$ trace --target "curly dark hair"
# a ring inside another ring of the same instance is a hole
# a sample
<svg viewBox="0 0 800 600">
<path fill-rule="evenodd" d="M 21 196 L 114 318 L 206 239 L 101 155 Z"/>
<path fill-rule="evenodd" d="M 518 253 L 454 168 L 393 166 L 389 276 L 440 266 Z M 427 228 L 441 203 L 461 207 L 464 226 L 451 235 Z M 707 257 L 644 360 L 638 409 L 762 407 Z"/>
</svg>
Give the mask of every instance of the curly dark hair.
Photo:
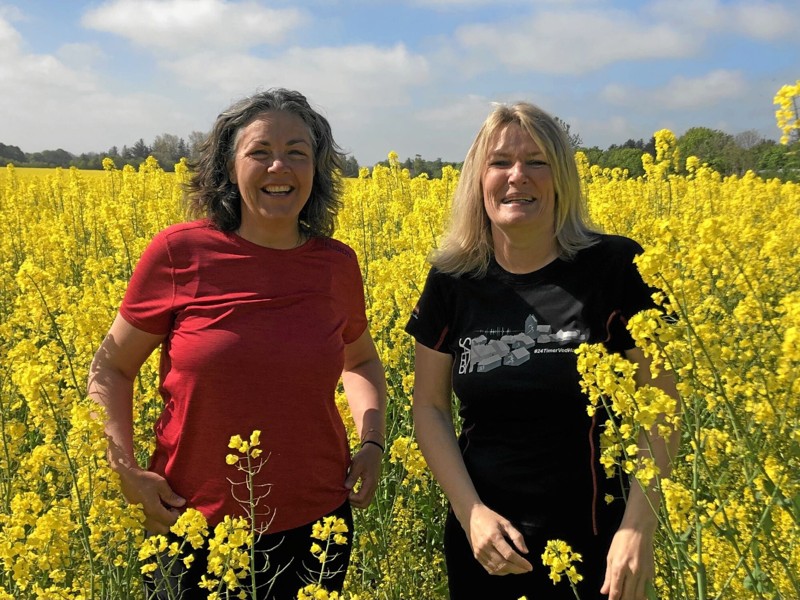
<svg viewBox="0 0 800 600">
<path fill-rule="evenodd" d="M 281 88 L 273 88 L 240 100 L 219 114 L 209 134 L 200 147 L 199 159 L 190 166 L 194 174 L 185 188 L 188 214 L 194 218 L 207 218 L 221 231 L 237 230 L 241 222 L 241 198 L 238 187 L 230 181 L 229 166 L 233 160 L 238 133 L 258 116 L 269 111 L 285 111 L 299 116 L 309 129 L 314 155 L 314 177 L 310 196 L 299 217 L 301 226 L 306 234 L 314 236 L 332 236 L 334 229 L 336 216 L 342 205 L 341 196 L 343 183 L 340 175 L 344 158 L 343 152 L 334 140 L 329 121 L 310 106 L 305 96 L 298 92 Z"/>
</svg>

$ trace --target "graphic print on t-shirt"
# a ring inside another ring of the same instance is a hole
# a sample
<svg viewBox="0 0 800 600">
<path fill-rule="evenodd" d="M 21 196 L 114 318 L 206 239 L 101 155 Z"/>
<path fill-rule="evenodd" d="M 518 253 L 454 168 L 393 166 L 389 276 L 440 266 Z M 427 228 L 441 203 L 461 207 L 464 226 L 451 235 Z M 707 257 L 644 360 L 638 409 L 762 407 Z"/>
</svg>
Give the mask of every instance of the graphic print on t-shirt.
<svg viewBox="0 0 800 600">
<path fill-rule="evenodd" d="M 486 331 L 475 337 L 460 338 L 458 344 L 461 349 L 459 361 L 459 374 L 488 372 L 502 366 L 517 367 L 529 360 L 532 353 L 543 353 L 574 352 L 575 343 L 586 341 L 588 337 L 588 332 L 560 329 L 556 332 L 552 332 L 551 325 L 540 323 L 534 314 L 529 314 L 521 330 L 513 332 L 506 329 Z"/>
</svg>

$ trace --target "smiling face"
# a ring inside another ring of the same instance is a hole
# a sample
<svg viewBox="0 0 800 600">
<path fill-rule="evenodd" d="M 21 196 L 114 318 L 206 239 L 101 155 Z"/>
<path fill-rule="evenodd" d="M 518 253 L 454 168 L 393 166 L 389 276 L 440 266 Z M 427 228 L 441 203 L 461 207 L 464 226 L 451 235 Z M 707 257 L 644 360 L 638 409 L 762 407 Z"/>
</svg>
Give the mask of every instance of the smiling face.
<svg viewBox="0 0 800 600">
<path fill-rule="evenodd" d="M 510 123 L 497 132 L 489 144 L 481 182 L 483 191 L 484 208 L 491 223 L 492 233 L 496 240 L 499 232 L 509 235 L 518 232 L 535 235 L 541 235 L 548 240 L 552 240 L 554 235 L 555 194 L 551 169 L 544 153 L 526 131 L 518 123 Z"/>
<path fill-rule="evenodd" d="M 234 157 L 229 169 L 230 181 L 237 185 L 241 196 L 241 224 L 239 230 L 241 236 L 252 241 L 268 236 L 296 235 L 299 215 L 308 200 L 312 190 L 314 175 L 314 161 L 313 144 L 308 127 L 298 115 L 283 111 L 270 111 L 258 115 L 238 132 L 235 142 Z"/>
</svg>

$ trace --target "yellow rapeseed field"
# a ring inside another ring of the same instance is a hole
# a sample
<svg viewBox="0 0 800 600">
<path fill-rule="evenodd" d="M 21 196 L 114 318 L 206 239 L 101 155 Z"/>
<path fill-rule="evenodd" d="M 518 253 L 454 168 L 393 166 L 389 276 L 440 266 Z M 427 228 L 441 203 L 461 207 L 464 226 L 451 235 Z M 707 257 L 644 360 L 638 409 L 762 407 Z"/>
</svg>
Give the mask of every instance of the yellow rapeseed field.
<svg viewBox="0 0 800 600">
<path fill-rule="evenodd" d="M 660 598 L 800 599 L 800 252 L 800 185 L 759 178 L 755 173 L 723 178 L 691 157 L 679 157 L 671 132 L 657 132 L 657 157 L 645 156 L 646 176 L 631 180 L 624 171 L 589 167 L 584 156 L 577 155 L 592 218 L 603 230 L 636 238 L 647 250 L 637 263 L 646 280 L 664 292 L 658 299 L 677 319 L 666 322 L 655 314 L 642 314 L 630 324 L 638 344 L 655 358 L 655 366 L 675 372 L 684 409 L 680 422 L 683 445 L 670 479 L 662 479 L 653 465 L 634 463 L 627 454 L 640 426 L 648 427 L 669 401 L 651 390 L 634 390 L 627 365 L 596 347 L 582 347 L 578 358 L 590 409 L 604 403 L 620 417 L 606 427 L 602 460 L 611 477 L 620 468 L 661 491 L 657 589 Z M 190 511 L 178 524 L 183 548 L 159 547 L 159 539 L 144 540 L 139 509 L 125 504 L 105 460 L 102 427 L 85 392 L 88 366 L 117 309 L 138 256 L 157 231 L 182 218 L 181 185 L 189 175 L 183 163 L 167 174 L 150 158 L 141 167 L 92 173 L 58 169 L 32 172 L 7 166 L 0 178 L 0 599 L 142 599 L 141 576 L 159 567 L 151 559 L 160 551 L 177 556 L 214 538 L 216 572 L 209 575 L 209 598 L 247 598 L 247 523 L 230 522 L 211 532 Z M 414 441 L 410 410 L 413 375 L 412 340 L 402 331 L 428 270 L 425 258 L 441 234 L 459 172 L 446 167 L 441 179 L 411 178 L 391 153 L 390 164 L 348 181 L 336 236 L 357 250 L 364 274 L 371 330 L 386 368 L 389 387 L 388 442 L 382 483 L 372 508 L 357 514 L 353 560 L 343 597 L 353 599 L 444 599 L 446 595 L 441 535 L 446 505 Z M 136 384 L 135 427 L 140 462 L 145 463 L 151 449 L 152 425 L 161 408 L 157 388 L 157 355 L 143 367 Z M 243 432 L 218 454 L 233 467 L 269 449 L 269 440 L 254 432 Z M 337 523 L 323 523 L 308 542 L 321 557 L 346 534 Z M 327 598 L 327 593 L 309 585 L 301 598 Z"/>
</svg>

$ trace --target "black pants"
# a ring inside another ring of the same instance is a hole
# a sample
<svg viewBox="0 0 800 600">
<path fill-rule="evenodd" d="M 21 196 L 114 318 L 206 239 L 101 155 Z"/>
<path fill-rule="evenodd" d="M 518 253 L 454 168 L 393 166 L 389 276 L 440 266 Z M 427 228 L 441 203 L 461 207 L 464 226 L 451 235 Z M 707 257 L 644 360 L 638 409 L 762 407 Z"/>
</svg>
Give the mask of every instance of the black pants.
<svg viewBox="0 0 800 600">
<path fill-rule="evenodd" d="M 256 551 L 255 564 L 257 595 L 251 597 L 261 600 L 295 600 L 299 589 L 317 580 L 322 565 L 316 556 L 311 553 L 310 548 L 315 541 L 324 547 L 324 543 L 311 538 L 313 522 L 294 529 L 260 536 L 254 546 Z M 172 560 L 173 566 L 169 573 L 154 572 L 153 577 L 145 576 L 145 599 L 150 600 L 166 600 L 173 598 L 184 600 L 206 600 L 210 591 L 197 587 L 202 577 L 217 578 L 207 573 L 208 549 L 193 550 L 189 547 L 187 551 L 195 557 L 188 569 L 181 560 L 174 561 L 165 555 L 162 559 L 165 564 Z M 346 545 L 333 545 L 325 566 L 326 577 L 322 581 L 323 587 L 329 591 L 341 592 L 349 563 L 353 537 L 353 524 L 352 511 L 348 501 L 329 515 L 344 519 L 348 529 Z M 242 583 L 249 587 L 250 574 Z M 169 542 L 181 540 L 170 534 Z"/>
<path fill-rule="evenodd" d="M 463 528 L 450 509 L 445 525 L 444 544 L 450 596 L 451 600 L 472 600 L 476 598 L 490 598 L 494 600 L 517 600 L 524 595 L 530 600 L 572 600 L 576 599 L 565 576 L 555 585 L 549 577 L 549 568 L 542 564 L 541 556 L 549 539 L 562 539 L 570 544 L 573 550 L 582 554 L 582 561 L 575 563 L 578 573 L 585 577 L 577 586 L 581 600 L 608 599 L 599 593 L 605 573 L 605 559 L 610 543 L 591 536 L 585 539 L 577 539 L 573 532 L 566 531 L 562 532 L 527 530 L 518 525 L 530 553 L 524 556 L 533 567 L 532 572 L 516 575 L 490 575 L 475 558 Z"/>
</svg>

